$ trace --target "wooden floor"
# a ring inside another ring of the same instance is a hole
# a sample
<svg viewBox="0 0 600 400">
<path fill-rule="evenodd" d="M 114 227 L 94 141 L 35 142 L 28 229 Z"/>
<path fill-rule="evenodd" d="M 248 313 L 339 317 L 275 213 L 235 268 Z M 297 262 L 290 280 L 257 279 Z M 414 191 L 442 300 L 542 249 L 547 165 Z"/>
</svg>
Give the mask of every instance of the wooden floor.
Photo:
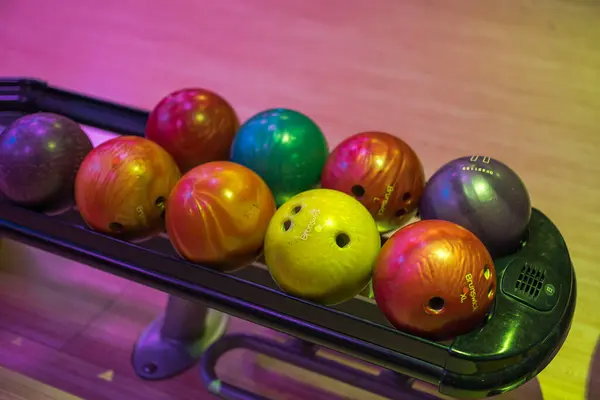
<svg viewBox="0 0 600 400">
<path fill-rule="evenodd" d="M 600 379 L 598 368 L 591 369 L 600 334 L 600 314 L 598 307 L 600 252 L 600 160 L 600 2 L 581 0 L 453 0 L 324 0 L 174 0 L 169 2 L 126 0 L 1 0 L 0 5 L 0 75 L 36 76 L 57 85 L 148 109 L 170 91 L 187 86 L 202 86 L 219 92 L 233 104 L 242 120 L 265 108 L 280 106 L 294 108 L 311 115 L 327 134 L 331 147 L 356 131 L 383 129 L 404 138 L 420 155 L 428 175 L 451 158 L 473 153 L 488 154 L 509 164 L 525 179 L 534 203 L 559 226 L 569 246 L 578 277 L 578 302 L 573 328 L 562 350 L 539 377 L 544 398 L 562 400 L 600 398 L 599 392 L 589 393 Z M 5 367 L 89 399 L 105 390 L 123 399 L 127 385 L 139 386 L 126 361 L 114 366 L 115 354 L 126 352 L 137 332 L 158 312 L 165 296 L 97 273 L 70 273 L 79 267 L 48 268 L 44 270 L 44 285 L 31 286 L 14 272 L 0 278 L 0 293 L 9 293 L 0 313 L 3 351 L 28 356 L 0 358 Z M 152 392 L 167 394 L 169 383 L 146 385 L 131 396 Z M 109 369 L 116 370 L 113 383 L 95 377 Z M 182 385 L 198 386 L 193 374 L 182 378 Z M 10 344 L 20 334 L 22 346 Z M 106 346 L 106 351 L 93 351 L 94 346 Z"/>
</svg>

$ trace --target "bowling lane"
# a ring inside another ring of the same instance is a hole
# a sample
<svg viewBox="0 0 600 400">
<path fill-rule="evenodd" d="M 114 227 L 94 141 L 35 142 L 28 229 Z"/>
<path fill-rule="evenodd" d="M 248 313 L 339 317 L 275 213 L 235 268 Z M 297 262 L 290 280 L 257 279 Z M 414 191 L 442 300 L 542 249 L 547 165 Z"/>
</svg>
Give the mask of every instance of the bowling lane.
<svg viewBox="0 0 600 400">
<path fill-rule="evenodd" d="M 15 400 L 44 398 L 48 399 L 65 400 L 84 400 L 81 398 L 73 395 L 30 378 L 26 376 L 7 369 L 0 367 L 0 395 L 3 400 Z"/>
</svg>

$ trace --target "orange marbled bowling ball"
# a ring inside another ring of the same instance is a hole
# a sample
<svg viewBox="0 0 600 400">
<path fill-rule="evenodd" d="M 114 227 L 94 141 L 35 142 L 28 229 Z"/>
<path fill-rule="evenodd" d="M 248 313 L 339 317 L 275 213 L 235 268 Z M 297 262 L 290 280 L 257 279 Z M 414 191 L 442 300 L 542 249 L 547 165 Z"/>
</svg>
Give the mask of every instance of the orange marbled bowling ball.
<svg viewBox="0 0 600 400">
<path fill-rule="evenodd" d="M 470 331 L 482 323 L 492 305 L 496 291 L 496 274 L 493 260 L 485 246 L 473 233 L 451 222 L 436 220 L 427 220 L 413 223 L 395 232 L 382 248 L 375 265 L 373 280 L 373 291 L 378 305 L 392 325 L 403 331 L 432 340 L 447 340 Z"/>
<path fill-rule="evenodd" d="M 91 228 L 97 231 L 131 241 L 139 241 L 147 239 L 164 231 L 164 214 L 165 202 L 181 175 L 173 158 L 157 144 L 144 138 L 131 136 L 122 136 L 104 142 L 92 150 L 83 161 L 76 177 L 75 188 L 76 203 L 82 217 Z"/>
<path fill-rule="evenodd" d="M 276 210 L 274 197 L 263 179 L 250 169 L 236 163 L 225 161 L 214 161 L 195 167 L 183 176 L 173 190 L 168 200 L 168 207 L 166 213 L 166 223 L 168 235 L 176 251 L 185 259 L 224 271 L 232 271 L 245 266 L 254 261 L 260 256 L 267 228 L 270 221 Z"/>
<path fill-rule="evenodd" d="M 421 162 L 411 147 L 399 138 L 385 132 L 363 132 L 352 136 L 341 142 L 329 155 L 322 173 L 321 187 L 341 191 L 353 196 L 367 208 L 376 221 L 380 232 L 386 232 L 398 228 L 410 220 L 416 212 L 425 184 L 425 176 Z"/>
</svg>

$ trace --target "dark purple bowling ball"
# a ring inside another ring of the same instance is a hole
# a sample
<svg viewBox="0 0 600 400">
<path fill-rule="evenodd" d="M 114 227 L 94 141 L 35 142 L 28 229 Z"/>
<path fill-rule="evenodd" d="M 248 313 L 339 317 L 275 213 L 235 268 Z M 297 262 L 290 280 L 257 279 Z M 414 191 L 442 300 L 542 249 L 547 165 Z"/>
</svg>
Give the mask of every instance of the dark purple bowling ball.
<svg viewBox="0 0 600 400">
<path fill-rule="evenodd" d="M 6 128 L 0 135 L 0 190 L 6 198 L 19 205 L 51 214 L 63 213 L 74 205 L 74 183 L 76 174 L 83 159 L 93 148 L 90 139 L 77 123 L 65 117 L 50 113 L 36 113 L 19 118 Z"/>
<path fill-rule="evenodd" d="M 493 257 L 500 257 L 511 253 L 518 249 L 525 237 L 527 228 L 531 215 L 531 202 L 527 189 L 518 175 L 505 164 L 489 157 L 479 156 L 467 156 L 449 162 L 436 171 L 427 183 L 420 202 L 419 212 L 421 219 L 439 219 L 453 222 L 464 227 L 474 233 L 487 247 Z"/>
</svg>

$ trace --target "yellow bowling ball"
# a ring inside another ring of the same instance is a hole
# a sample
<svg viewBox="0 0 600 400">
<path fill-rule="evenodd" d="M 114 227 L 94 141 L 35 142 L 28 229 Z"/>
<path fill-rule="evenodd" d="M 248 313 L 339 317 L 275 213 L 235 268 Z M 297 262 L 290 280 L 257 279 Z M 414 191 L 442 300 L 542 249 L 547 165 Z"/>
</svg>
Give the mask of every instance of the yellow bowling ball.
<svg viewBox="0 0 600 400">
<path fill-rule="evenodd" d="M 345 193 L 327 189 L 314 189 L 296 195 L 281 206 L 276 212 L 270 222 L 265 239 L 264 252 L 265 260 L 272 277 L 283 291 L 292 295 L 326 305 L 333 305 L 346 301 L 360 293 L 369 282 L 378 253 L 381 247 L 380 237 L 376 223 L 368 211 L 361 203 Z"/>
</svg>

